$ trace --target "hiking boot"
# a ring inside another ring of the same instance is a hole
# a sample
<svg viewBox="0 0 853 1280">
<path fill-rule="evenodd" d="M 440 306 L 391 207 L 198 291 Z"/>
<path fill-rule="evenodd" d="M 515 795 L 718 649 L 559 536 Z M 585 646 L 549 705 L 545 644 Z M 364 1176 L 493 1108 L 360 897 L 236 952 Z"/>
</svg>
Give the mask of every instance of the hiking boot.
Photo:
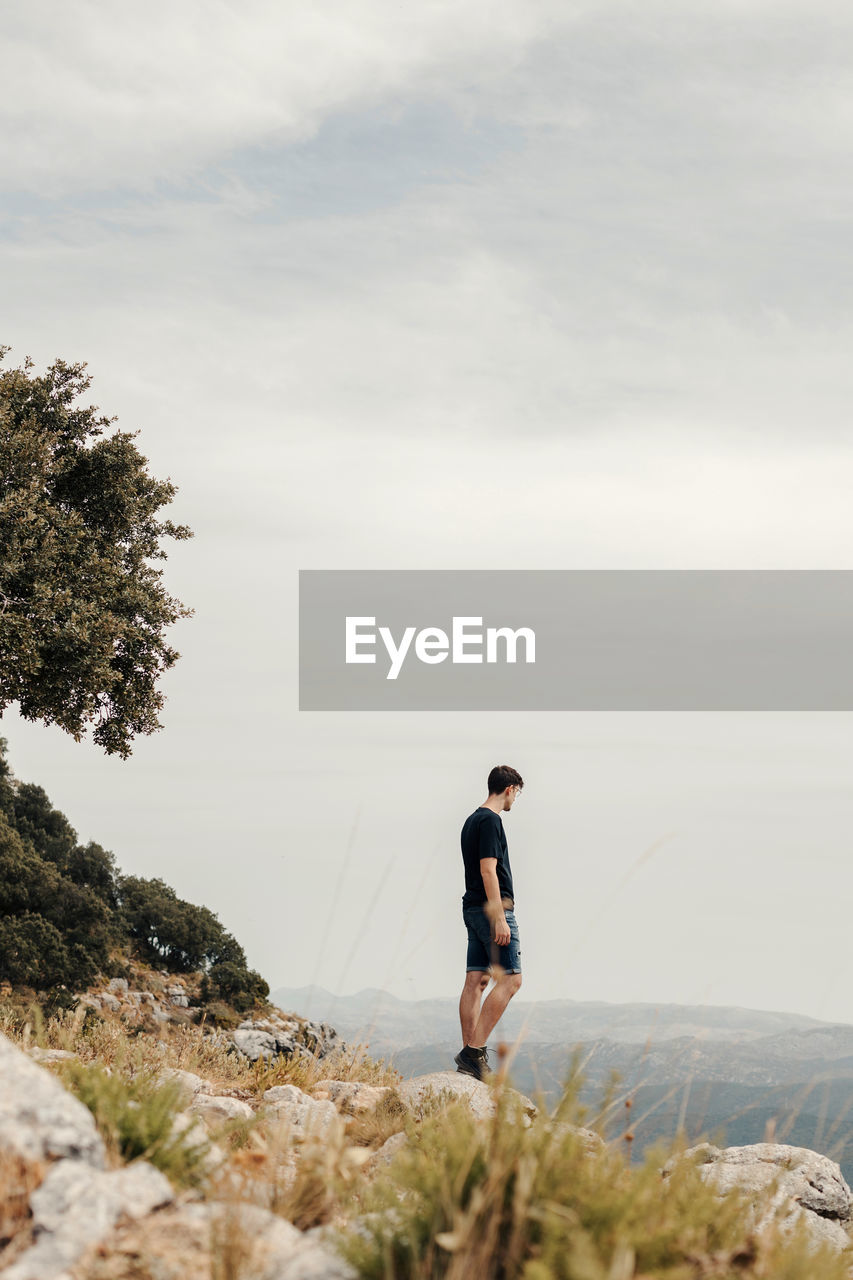
<svg viewBox="0 0 853 1280">
<path fill-rule="evenodd" d="M 481 1081 L 491 1075 L 486 1047 L 476 1048 L 466 1045 L 454 1058 L 459 1073 L 468 1074 Z"/>
</svg>

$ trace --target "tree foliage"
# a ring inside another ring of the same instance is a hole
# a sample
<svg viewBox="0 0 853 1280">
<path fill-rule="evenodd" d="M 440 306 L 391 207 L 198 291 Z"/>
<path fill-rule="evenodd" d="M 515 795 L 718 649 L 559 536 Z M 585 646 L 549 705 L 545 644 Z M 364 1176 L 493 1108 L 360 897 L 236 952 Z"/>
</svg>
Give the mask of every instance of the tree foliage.
<svg viewBox="0 0 853 1280">
<path fill-rule="evenodd" d="M 129 756 L 134 736 L 157 731 L 163 700 L 157 680 L 180 656 L 163 638 L 166 627 L 192 612 L 164 590 L 161 569 L 151 562 L 166 559 L 161 540 L 189 538 L 192 531 L 156 514 L 175 497 L 175 486 L 152 477 L 134 443 L 136 432 L 108 431 L 115 419 L 99 416 L 96 406 L 81 407 L 76 401 L 91 386 L 84 365 L 56 361 L 39 377 L 28 359 L 22 367 L 0 371 L 0 711 L 15 702 L 24 718 L 57 724 L 78 739 L 94 724 L 93 738 L 109 753 Z"/>
<path fill-rule="evenodd" d="M 80 989 L 108 968 L 111 949 L 123 948 L 152 964 L 180 972 L 203 970 L 206 998 L 223 999 L 244 1011 L 269 994 L 269 987 L 257 972 L 248 969 L 244 950 L 210 909 L 182 900 L 164 880 L 120 875 L 112 854 L 93 841 L 82 846 L 66 816 L 54 808 L 43 788 L 15 780 L 5 756 L 6 742 L 0 737 L 0 979 L 39 990 L 63 986 Z"/>
</svg>

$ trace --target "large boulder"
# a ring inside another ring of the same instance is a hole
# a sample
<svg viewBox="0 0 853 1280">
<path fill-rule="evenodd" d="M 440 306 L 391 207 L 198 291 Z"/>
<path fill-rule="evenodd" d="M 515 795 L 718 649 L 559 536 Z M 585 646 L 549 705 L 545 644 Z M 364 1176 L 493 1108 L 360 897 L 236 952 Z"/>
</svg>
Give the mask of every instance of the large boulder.
<svg viewBox="0 0 853 1280">
<path fill-rule="evenodd" d="M 198 1091 L 193 1098 L 189 1108 L 189 1112 L 200 1117 L 207 1124 L 224 1124 L 234 1120 L 245 1121 L 251 1120 L 254 1115 L 252 1107 L 246 1102 L 233 1097 L 207 1094 Z"/>
<path fill-rule="evenodd" d="M 749 1194 L 752 1202 L 756 1227 L 760 1229 L 776 1219 L 788 1227 L 804 1221 L 815 1244 L 828 1243 L 841 1250 L 851 1244 L 847 1227 L 853 1215 L 853 1197 L 838 1165 L 827 1157 L 807 1149 L 780 1144 L 763 1143 L 721 1149 L 707 1143 L 689 1149 L 681 1159 L 694 1159 L 703 1178 L 723 1195 L 734 1187 Z M 676 1161 L 672 1160 L 663 1168 L 666 1177 L 671 1171 Z"/>
<path fill-rule="evenodd" d="M 319 1137 L 325 1135 L 340 1121 L 333 1101 L 315 1099 L 294 1085 L 274 1086 L 264 1092 L 263 1101 L 267 1115 L 273 1120 L 286 1123 L 298 1137 Z"/>
<path fill-rule="evenodd" d="M 430 1102 L 443 1096 L 453 1100 L 460 1099 L 466 1102 L 475 1117 L 486 1120 L 495 1114 L 494 1092 L 490 1085 L 464 1073 L 447 1071 L 441 1071 L 419 1076 L 406 1081 L 397 1087 L 397 1092 L 402 1102 L 416 1113 L 421 1113 L 429 1106 Z M 537 1107 L 530 1099 L 514 1090 L 508 1089 L 507 1094 L 511 1103 L 519 1105 L 526 1116 L 531 1118 L 537 1114 Z"/>
<path fill-rule="evenodd" d="M 0 1150 L 10 1150 L 29 1161 L 48 1160 L 69 1157 L 82 1161 L 95 1168 L 103 1168 L 105 1164 L 105 1149 L 90 1111 L 67 1091 L 51 1073 L 33 1061 L 7 1038 L 0 1033 Z"/>
<path fill-rule="evenodd" d="M 50 1168 L 40 1187 L 31 1194 L 30 1203 L 36 1240 L 3 1273 L 4 1280 L 53 1280 L 76 1262 L 90 1245 L 99 1241 L 119 1219 L 143 1219 L 156 1208 L 170 1204 L 175 1199 L 170 1184 L 163 1174 L 148 1163 L 138 1162 L 114 1171 L 97 1170 L 80 1159 L 62 1159 Z"/>
</svg>

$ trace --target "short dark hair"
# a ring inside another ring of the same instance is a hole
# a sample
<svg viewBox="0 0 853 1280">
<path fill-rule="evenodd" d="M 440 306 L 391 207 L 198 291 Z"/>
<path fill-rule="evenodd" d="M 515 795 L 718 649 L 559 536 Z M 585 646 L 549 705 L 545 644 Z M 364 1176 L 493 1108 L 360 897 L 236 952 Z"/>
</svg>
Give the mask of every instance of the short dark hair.
<svg viewBox="0 0 853 1280">
<path fill-rule="evenodd" d="M 516 786 L 523 788 L 523 779 L 518 771 L 507 765 L 493 767 L 488 776 L 488 787 L 490 795 L 502 793 L 508 786 Z"/>
</svg>

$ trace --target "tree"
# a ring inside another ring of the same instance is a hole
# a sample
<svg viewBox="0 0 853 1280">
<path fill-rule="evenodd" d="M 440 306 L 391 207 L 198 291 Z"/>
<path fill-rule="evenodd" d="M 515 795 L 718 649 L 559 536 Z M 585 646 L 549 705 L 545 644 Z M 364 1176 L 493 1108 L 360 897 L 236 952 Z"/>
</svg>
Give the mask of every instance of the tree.
<svg viewBox="0 0 853 1280">
<path fill-rule="evenodd" d="M 164 699 L 157 682 L 180 656 L 164 639 L 165 628 L 193 612 L 165 591 L 157 561 L 167 558 L 161 540 L 192 537 L 189 528 L 156 517 L 177 493 L 170 481 L 156 481 L 133 442 L 138 432 L 108 431 L 115 419 L 99 416 L 96 406 L 81 407 L 76 401 L 91 386 L 84 365 L 55 361 L 40 378 L 32 373 L 33 363 L 27 359 L 22 367 L 0 371 L 0 711 L 16 702 L 23 717 L 58 725 L 78 740 L 94 725 L 93 738 L 106 752 L 129 756 L 133 737 L 162 728 L 158 718 Z"/>
<path fill-rule="evenodd" d="M 123 875 L 118 881 L 120 907 L 126 928 L 144 958 L 154 964 L 164 964 L 174 970 L 187 972 L 228 962 L 246 974 L 246 958 L 243 949 L 233 936 L 225 930 L 215 913 L 205 907 L 196 905 L 179 898 L 173 889 L 161 879 L 149 879 Z"/>
<path fill-rule="evenodd" d="M 62 874 L 55 864 L 40 857 L 30 842 L 9 824 L 4 813 L 0 816 L 0 978 L 44 989 L 61 982 L 69 986 L 84 986 L 105 968 L 114 931 L 109 907 L 91 887 L 76 884 Z"/>
</svg>

